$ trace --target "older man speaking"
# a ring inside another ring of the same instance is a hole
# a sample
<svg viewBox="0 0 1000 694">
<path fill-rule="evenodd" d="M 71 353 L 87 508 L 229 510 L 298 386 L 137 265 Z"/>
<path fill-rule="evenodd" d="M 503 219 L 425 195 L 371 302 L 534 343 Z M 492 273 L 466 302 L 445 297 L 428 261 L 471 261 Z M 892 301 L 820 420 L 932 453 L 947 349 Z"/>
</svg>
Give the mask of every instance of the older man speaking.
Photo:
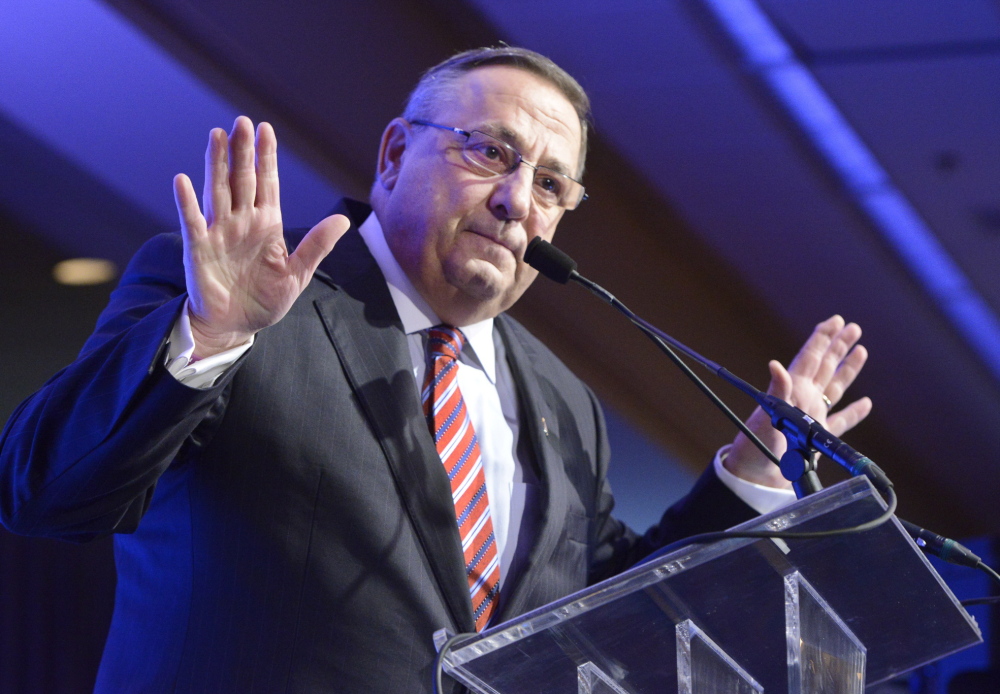
<svg viewBox="0 0 1000 694">
<path fill-rule="evenodd" d="M 83 540 L 114 533 L 118 578 L 115 613 L 96 688 L 102 692 L 429 692 L 435 629 L 481 630 L 617 573 L 657 548 L 684 535 L 728 527 L 789 494 L 779 472 L 742 437 L 723 450 L 689 494 L 641 537 L 611 516 L 613 501 L 606 477 L 609 453 L 600 407 L 590 390 L 506 313 L 537 275 L 522 259 L 529 240 L 552 238 L 561 217 L 582 201 L 589 103 L 576 81 L 542 55 L 506 46 L 461 53 L 428 71 L 413 93 L 404 114 L 387 125 L 378 154 L 370 207 L 354 200 L 304 234 L 282 229 L 274 130 L 240 117 L 229 134 L 215 129 L 210 135 L 202 206 L 184 174 L 174 180 L 182 233 L 155 237 L 136 255 L 80 356 L 15 411 L 0 440 L 0 508 L 5 526 L 19 533 Z M 827 418 L 827 401 L 837 402 L 866 359 L 858 328 L 835 317 L 820 324 L 788 371 L 773 361 L 771 392 L 791 401 L 839 435 L 869 413 L 870 401 L 861 399 Z M 780 455 L 784 441 L 757 412 L 748 423 Z"/>
</svg>

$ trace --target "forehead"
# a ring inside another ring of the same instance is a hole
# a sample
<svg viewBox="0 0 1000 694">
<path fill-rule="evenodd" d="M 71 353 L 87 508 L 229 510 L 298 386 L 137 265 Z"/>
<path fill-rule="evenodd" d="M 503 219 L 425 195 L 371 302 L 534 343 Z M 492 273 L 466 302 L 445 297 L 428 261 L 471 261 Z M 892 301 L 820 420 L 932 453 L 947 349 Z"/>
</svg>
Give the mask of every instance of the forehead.
<svg viewBox="0 0 1000 694">
<path fill-rule="evenodd" d="M 575 108 L 557 87 L 541 77 L 525 70 L 508 66 L 488 66 L 472 70 L 460 77 L 446 103 L 442 104 L 436 117 L 445 124 L 469 130 L 478 129 L 501 137 L 517 148 L 527 160 L 548 165 L 557 164 L 571 172 L 578 170 L 582 138 L 581 124 Z"/>
</svg>

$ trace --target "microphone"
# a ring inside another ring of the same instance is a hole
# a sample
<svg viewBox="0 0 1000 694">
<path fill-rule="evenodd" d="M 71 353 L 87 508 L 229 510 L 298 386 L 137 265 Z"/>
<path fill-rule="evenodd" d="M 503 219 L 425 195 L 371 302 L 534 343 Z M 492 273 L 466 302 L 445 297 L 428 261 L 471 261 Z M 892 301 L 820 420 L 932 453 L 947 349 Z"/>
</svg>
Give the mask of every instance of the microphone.
<svg viewBox="0 0 1000 694">
<path fill-rule="evenodd" d="M 550 279 L 563 284 L 571 280 L 578 282 L 619 310 L 660 346 L 671 358 L 761 450 L 780 466 L 776 458 L 714 395 L 708 388 L 666 345 L 674 347 L 754 399 L 771 418 L 773 426 L 804 448 L 815 448 L 845 468 L 854 476 L 865 475 L 881 493 L 886 494 L 892 483 L 881 469 L 869 459 L 823 428 L 803 411 L 778 398 L 765 393 L 638 317 L 607 290 L 576 272 L 577 264 L 568 255 L 538 236 L 529 243 L 524 255 L 524 261 Z"/>
<path fill-rule="evenodd" d="M 577 264 L 573 259 L 564 252 L 539 237 L 535 237 L 528 245 L 524 255 L 524 261 L 548 278 L 562 284 L 566 284 L 576 272 Z"/>
<path fill-rule="evenodd" d="M 885 473 L 866 456 L 857 451 L 821 426 L 805 412 L 776 397 L 758 391 L 753 397 L 761 407 L 771 418 L 773 426 L 788 437 L 796 440 L 803 449 L 814 448 L 846 469 L 853 476 L 866 475 L 881 493 L 885 493 L 887 488 L 892 485 Z"/>
<path fill-rule="evenodd" d="M 866 475 L 878 490 L 884 494 L 893 486 L 883 471 L 869 459 L 823 428 L 805 412 L 780 399 L 762 392 L 717 364 L 705 358 L 638 317 L 606 290 L 577 272 L 577 264 L 569 255 L 537 236 L 529 244 L 524 255 L 525 262 L 553 281 L 564 284 L 572 280 L 581 284 L 618 309 L 674 358 L 676 357 L 663 342 L 670 344 L 753 398 L 772 419 L 772 425 L 787 436 L 797 439 L 802 446 L 815 448 L 848 470 L 853 476 Z M 982 564 L 981 558 L 955 540 L 943 537 L 902 519 L 898 519 L 905 530 L 922 550 L 950 563 L 975 568 Z M 674 359 L 700 387 L 704 385 L 683 363 Z M 724 407 L 714 396 L 715 403 Z M 742 420 L 736 423 L 743 428 Z"/>
</svg>

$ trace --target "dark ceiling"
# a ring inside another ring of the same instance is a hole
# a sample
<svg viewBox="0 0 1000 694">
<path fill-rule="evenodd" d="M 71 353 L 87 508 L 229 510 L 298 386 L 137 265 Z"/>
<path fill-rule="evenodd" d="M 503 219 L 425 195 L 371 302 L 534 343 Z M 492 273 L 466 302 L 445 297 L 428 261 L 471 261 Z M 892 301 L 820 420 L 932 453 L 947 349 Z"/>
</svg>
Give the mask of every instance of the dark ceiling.
<svg viewBox="0 0 1000 694">
<path fill-rule="evenodd" d="M 582 270 L 656 325 L 763 388 L 769 358 L 788 360 L 814 324 L 836 311 L 862 325 L 872 358 L 855 390 L 874 399 L 875 413 L 847 439 L 888 471 L 900 492 L 900 514 L 942 532 L 961 536 L 993 532 L 1000 524 L 1000 508 L 992 495 L 1000 482 L 1000 373 L 988 357 L 1000 344 L 976 344 L 892 241 L 739 49 L 708 1 L 395 1 L 282 3 L 262 0 L 113 0 L 92 6 L 103 22 L 126 21 L 198 80 L 206 104 L 224 103 L 275 124 L 291 172 L 283 181 L 287 216 L 313 218 L 332 205 L 335 194 L 366 195 L 379 135 L 422 70 L 457 50 L 501 40 L 546 52 L 577 76 L 592 95 L 597 127 L 586 180 L 592 198 L 562 224 L 556 241 L 579 261 Z M 756 4 L 935 238 L 938 252 L 959 270 L 994 322 L 1000 308 L 1000 5 L 990 0 L 943 4 L 929 0 L 823 1 L 760 0 Z M 180 170 L 196 173 L 202 145 L 180 147 L 180 129 L 208 133 L 201 101 L 172 98 L 168 114 L 138 108 L 173 90 L 173 82 L 142 83 L 128 45 L 91 47 L 55 19 L 59 46 L 39 40 L 40 21 L 29 16 L 52 3 L 39 2 L 34 10 L 6 10 L 4 46 L 17 43 L 15 18 L 37 32 L 0 62 L 9 100 L 0 95 L 0 204 L 8 236 L 45 243 L 6 265 L 1 320 L 39 346 L 56 337 L 34 334 L 31 315 L 51 310 L 52 293 L 36 293 L 37 280 L 55 257 L 87 254 L 123 261 L 150 234 L 172 227 L 168 176 Z M 730 424 L 615 314 L 580 291 L 540 280 L 515 312 L 613 406 L 692 468 L 699 469 L 732 434 Z M 112 51 L 107 92 L 86 92 L 87 110 L 65 88 L 43 99 L 50 81 L 76 70 L 66 84 L 80 84 L 108 64 L 102 51 Z M 719 391 L 743 415 L 751 408 L 742 397 L 720 384 Z M 35 62 L 31 50 L 48 52 L 55 67 Z M 840 476 L 827 466 L 820 472 L 828 483 Z"/>
</svg>

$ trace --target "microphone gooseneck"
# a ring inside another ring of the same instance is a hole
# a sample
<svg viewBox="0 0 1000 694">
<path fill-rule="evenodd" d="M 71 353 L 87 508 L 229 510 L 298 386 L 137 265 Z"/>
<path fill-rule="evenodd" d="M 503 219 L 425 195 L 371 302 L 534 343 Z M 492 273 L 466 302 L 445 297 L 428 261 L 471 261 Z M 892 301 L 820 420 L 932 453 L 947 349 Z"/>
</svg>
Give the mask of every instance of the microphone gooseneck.
<svg viewBox="0 0 1000 694">
<path fill-rule="evenodd" d="M 891 511 L 895 508 L 893 485 L 883 471 L 869 459 L 823 428 L 805 412 L 776 397 L 766 394 L 714 362 L 704 357 L 637 316 L 603 287 L 579 274 L 576 262 L 566 253 L 537 236 L 529 243 L 524 256 L 524 261 L 550 279 L 564 285 L 572 280 L 582 285 L 621 312 L 660 347 L 772 462 L 781 465 L 779 460 L 711 390 L 673 351 L 672 347 L 688 356 L 755 400 L 771 418 L 773 426 L 801 448 L 812 448 L 824 454 L 848 470 L 852 476 L 865 475 L 879 491 L 892 499 Z M 985 567 L 980 558 L 958 542 L 941 536 L 902 519 L 898 519 L 904 529 L 923 550 L 950 563 L 981 569 Z M 871 524 L 879 524 L 881 518 Z"/>
<path fill-rule="evenodd" d="M 885 493 L 892 485 L 883 471 L 869 459 L 827 431 L 801 410 L 780 399 L 767 394 L 638 317 L 607 290 L 576 272 L 577 264 L 567 254 L 537 236 L 529 244 L 524 256 L 526 262 L 548 278 L 564 284 L 571 280 L 578 282 L 620 311 L 664 350 L 667 354 L 723 412 L 771 461 L 780 466 L 780 461 L 715 395 L 669 347 L 677 349 L 754 399 L 771 418 L 773 426 L 791 439 L 795 439 L 799 446 L 815 448 L 845 468 L 854 476 L 863 475 L 869 478 L 880 492 Z"/>
</svg>

